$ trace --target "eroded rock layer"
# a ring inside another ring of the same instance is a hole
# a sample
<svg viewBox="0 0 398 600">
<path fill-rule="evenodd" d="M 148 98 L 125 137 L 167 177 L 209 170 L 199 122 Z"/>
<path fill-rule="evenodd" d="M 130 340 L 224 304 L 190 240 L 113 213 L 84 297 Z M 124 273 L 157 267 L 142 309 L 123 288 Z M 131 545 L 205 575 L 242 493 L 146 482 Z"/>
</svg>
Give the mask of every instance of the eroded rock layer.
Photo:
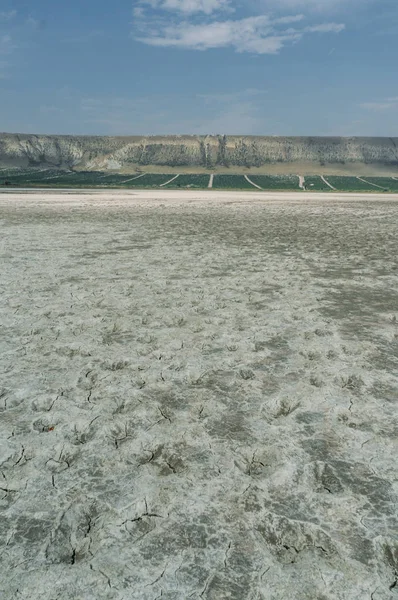
<svg viewBox="0 0 398 600">
<path fill-rule="evenodd" d="M 330 165 L 365 165 L 382 168 L 398 169 L 398 138 L 295 137 L 213 136 L 106 137 L 8 134 L 0 134 L 0 166 L 55 166 L 61 168 L 68 168 L 92 170 L 133 171 L 139 167 L 171 167 L 197 170 L 254 168 L 265 169 L 271 165 L 312 165 L 317 168 Z"/>
</svg>

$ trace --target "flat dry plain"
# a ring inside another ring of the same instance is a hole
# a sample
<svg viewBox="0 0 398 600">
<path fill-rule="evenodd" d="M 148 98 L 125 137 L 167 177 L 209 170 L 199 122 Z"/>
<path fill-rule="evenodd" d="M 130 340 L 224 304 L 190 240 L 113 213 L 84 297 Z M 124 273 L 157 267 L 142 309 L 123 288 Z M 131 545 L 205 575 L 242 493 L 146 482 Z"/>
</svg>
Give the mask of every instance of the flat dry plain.
<svg viewBox="0 0 398 600">
<path fill-rule="evenodd" d="M 397 474 L 398 394 L 398 196 L 148 191 L 106 193 L 1 193 L 0 198 L 1 235 L 0 564 L 0 597 L 5 600 L 189 600 L 393 600 L 398 597 L 398 478 Z"/>
</svg>

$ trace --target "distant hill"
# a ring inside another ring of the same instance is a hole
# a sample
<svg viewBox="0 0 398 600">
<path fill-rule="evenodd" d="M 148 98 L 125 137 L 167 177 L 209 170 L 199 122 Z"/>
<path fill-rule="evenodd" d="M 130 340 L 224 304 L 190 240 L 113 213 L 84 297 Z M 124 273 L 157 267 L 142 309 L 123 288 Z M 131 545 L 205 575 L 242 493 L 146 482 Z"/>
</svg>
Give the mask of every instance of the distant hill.
<svg viewBox="0 0 398 600">
<path fill-rule="evenodd" d="M 211 136 L 190 136 L 110 137 L 9 134 L 4 132 L 0 136 L 0 167 L 23 167 L 32 166 L 79 170 L 113 171 L 122 173 L 151 172 L 209 172 L 300 173 L 304 174 L 331 173 L 343 174 L 382 173 L 396 175 L 398 171 L 398 138 L 332 137 L 275 137 L 215 135 Z"/>
</svg>

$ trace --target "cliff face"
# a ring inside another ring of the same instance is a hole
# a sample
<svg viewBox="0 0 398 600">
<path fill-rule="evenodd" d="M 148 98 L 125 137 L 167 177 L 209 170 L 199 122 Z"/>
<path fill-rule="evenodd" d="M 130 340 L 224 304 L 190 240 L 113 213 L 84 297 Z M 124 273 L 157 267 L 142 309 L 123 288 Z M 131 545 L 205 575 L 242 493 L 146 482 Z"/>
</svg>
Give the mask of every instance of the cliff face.
<svg viewBox="0 0 398 600">
<path fill-rule="evenodd" d="M 278 164 L 312 164 L 317 167 L 331 165 L 362 165 L 398 169 L 398 138 L 280 137 L 202 136 L 107 137 L 0 134 L 0 166 L 48 166 L 86 170 L 133 171 L 138 168 L 153 167 L 170 167 L 208 171 L 212 169 L 223 170 L 230 168 L 253 168 L 266 170 L 268 166 Z"/>
</svg>

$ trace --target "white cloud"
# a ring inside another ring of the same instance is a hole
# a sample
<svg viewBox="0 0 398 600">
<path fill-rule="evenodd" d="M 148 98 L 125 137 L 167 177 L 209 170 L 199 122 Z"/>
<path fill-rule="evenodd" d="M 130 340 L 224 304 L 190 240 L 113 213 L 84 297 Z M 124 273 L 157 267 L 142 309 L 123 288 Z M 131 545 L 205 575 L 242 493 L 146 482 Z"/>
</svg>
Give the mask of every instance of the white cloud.
<svg viewBox="0 0 398 600">
<path fill-rule="evenodd" d="M 370 102 L 360 103 L 360 107 L 365 110 L 378 111 L 384 111 L 394 109 L 398 109 L 398 97 L 390 97 L 378 102 Z"/>
<path fill-rule="evenodd" d="M 145 4 L 150 6 L 154 9 L 158 9 L 177 12 L 185 14 L 203 13 L 209 15 L 217 11 L 228 9 L 230 9 L 230 0 L 142 0 L 141 5 Z"/>
<path fill-rule="evenodd" d="M 149 34 L 136 38 L 140 41 L 153 46 L 164 47 L 173 47 L 198 50 L 205 50 L 213 48 L 232 47 L 238 52 L 249 52 L 257 54 L 276 54 L 287 44 L 297 42 L 307 33 L 338 33 L 344 29 L 344 24 L 328 23 L 306 27 L 302 29 L 280 29 L 280 25 L 298 22 L 303 19 L 303 15 L 295 15 L 279 19 L 272 20 L 269 16 L 264 15 L 237 20 L 215 21 L 208 23 L 196 24 L 185 21 L 178 24 L 152 27 Z"/>
</svg>

